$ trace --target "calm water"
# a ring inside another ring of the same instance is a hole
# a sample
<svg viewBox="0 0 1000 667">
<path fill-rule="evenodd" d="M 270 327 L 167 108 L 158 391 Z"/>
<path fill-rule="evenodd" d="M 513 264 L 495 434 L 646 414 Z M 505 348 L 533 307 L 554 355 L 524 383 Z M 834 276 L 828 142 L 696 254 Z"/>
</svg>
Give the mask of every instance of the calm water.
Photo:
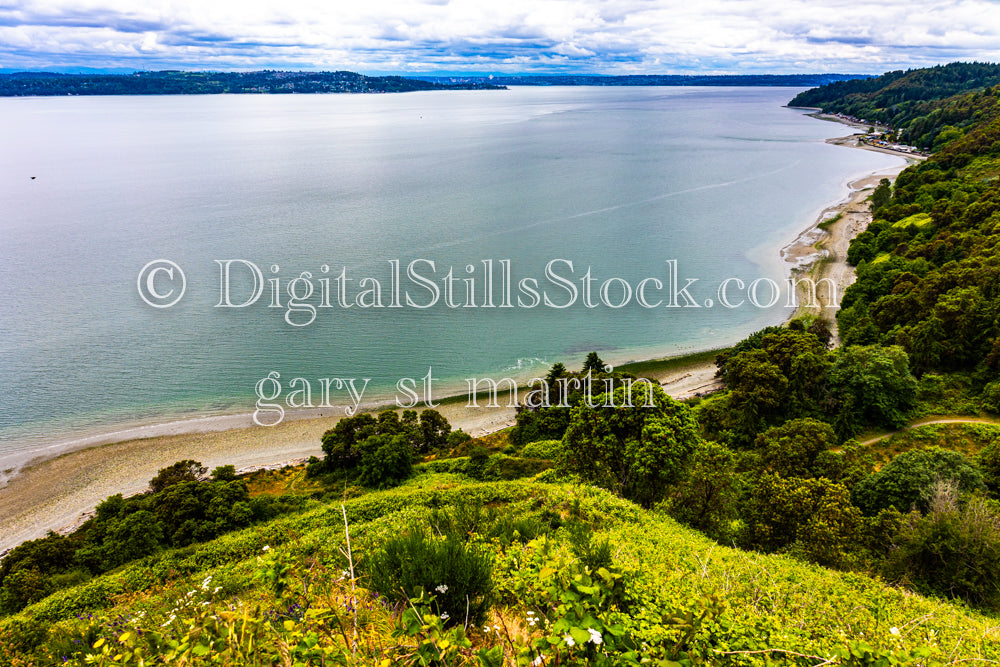
<svg viewBox="0 0 1000 667">
<path fill-rule="evenodd" d="M 434 308 L 339 308 L 321 309 L 311 326 L 290 327 L 283 308 L 267 308 L 268 292 L 247 309 L 212 308 L 219 300 L 219 269 L 213 260 L 248 259 L 282 284 L 306 270 L 316 279 L 348 270 L 350 300 L 365 276 L 381 281 L 384 306 L 390 303 L 390 259 L 402 261 L 405 291 L 424 304 L 431 292 L 405 279 L 405 266 L 414 259 L 433 260 L 438 271 L 421 271 L 439 283 L 453 266 L 457 301 L 465 302 L 465 277 L 476 279 L 475 303 L 483 305 L 484 260 L 494 260 L 494 303 L 500 304 L 500 260 L 511 260 L 514 299 L 520 278 L 535 278 L 556 304 L 566 303 L 569 293 L 544 278 L 546 262 L 562 258 L 575 264 L 558 272 L 578 282 L 589 265 L 598 285 L 615 276 L 635 286 L 643 277 L 667 278 L 666 260 L 677 259 L 681 279 L 700 279 L 690 292 L 703 303 L 727 277 L 783 279 L 777 250 L 803 229 L 823 206 L 844 197 L 848 178 L 899 162 L 895 157 L 823 144 L 847 129 L 780 107 L 797 92 L 791 89 L 653 88 L 523 88 L 506 91 L 445 92 L 381 95 L 0 99 L 0 466 L 47 440 L 130 422 L 252 410 L 255 382 L 273 370 L 288 378 L 370 377 L 366 399 L 388 394 L 399 377 L 422 377 L 430 366 L 443 389 L 471 376 L 541 373 L 556 360 L 575 366 L 591 348 L 616 361 L 722 345 L 786 316 L 783 308 L 657 308 L 586 308 L 580 295 L 573 308 L 448 308 L 441 299 Z M 188 281 L 184 298 L 170 309 L 153 309 L 140 300 L 135 282 L 140 268 L 161 257 L 181 265 Z M 234 303 L 248 295 L 246 280 L 234 280 Z M 607 299 L 620 301 L 621 282 L 612 283 Z M 348 404 L 346 393 L 334 392 L 334 405 Z M 649 285 L 648 301 L 663 298 Z"/>
</svg>

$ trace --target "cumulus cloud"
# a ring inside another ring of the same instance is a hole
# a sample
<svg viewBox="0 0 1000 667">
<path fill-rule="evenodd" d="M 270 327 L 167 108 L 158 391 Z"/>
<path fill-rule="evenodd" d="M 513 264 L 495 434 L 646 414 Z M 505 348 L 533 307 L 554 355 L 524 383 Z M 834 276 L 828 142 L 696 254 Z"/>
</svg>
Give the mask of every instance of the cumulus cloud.
<svg viewBox="0 0 1000 667">
<path fill-rule="evenodd" d="M 0 67 L 28 68 L 85 66 L 98 67 L 237 69 L 271 68 L 350 69 L 372 72 L 582 72 L 607 73 L 766 72 L 874 72 L 957 60 L 1000 60 L 1000 12 L 990 0 L 881 0 L 878 4 L 830 0 L 508 0 L 499 3 L 480 0 L 281 0 L 151 0 L 140 5 L 132 0 L 1 0 L 0 5 Z"/>
</svg>

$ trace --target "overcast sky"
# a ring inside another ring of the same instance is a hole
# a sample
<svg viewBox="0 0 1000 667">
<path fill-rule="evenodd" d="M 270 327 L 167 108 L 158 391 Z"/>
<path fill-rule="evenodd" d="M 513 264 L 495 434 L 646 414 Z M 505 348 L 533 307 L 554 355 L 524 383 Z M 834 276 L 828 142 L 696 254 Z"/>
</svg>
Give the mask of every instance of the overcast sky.
<svg viewBox="0 0 1000 667">
<path fill-rule="evenodd" d="M 0 68 L 263 69 L 345 69 L 370 73 L 761 73 L 851 72 L 869 73 L 962 60 L 1000 61 L 1000 0 L 878 0 L 873 2 L 838 0 L 427 0 L 143 0 L 58 0 L 52 1 L 0 0 Z"/>
</svg>

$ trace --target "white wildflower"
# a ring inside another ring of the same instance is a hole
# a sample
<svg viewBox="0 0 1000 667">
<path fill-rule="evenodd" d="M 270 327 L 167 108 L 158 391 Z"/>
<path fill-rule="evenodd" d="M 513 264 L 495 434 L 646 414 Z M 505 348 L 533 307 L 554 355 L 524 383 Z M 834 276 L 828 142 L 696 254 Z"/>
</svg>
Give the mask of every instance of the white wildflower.
<svg viewBox="0 0 1000 667">
<path fill-rule="evenodd" d="M 576 642 L 575 641 L 572 636 L 568 633 L 566 634 L 565 634 L 563 640 L 564 638 L 565 643 L 570 647 L 574 646 Z"/>
<path fill-rule="evenodd" d="M 438 593 L 442 594 L 446 593 L 448 589 L 447 585 L 441 584 L 443 585 L 438 585 L 435 589 Z"/>
<path fill-rule="evenodd" d="M 897 626 L 896 628 L 895 626 L 890 628 L 890 634 L 894 636 L 900 636 L 900 631 Z"/>
<path fill-rule="evenodd" d="M 451 617 L 449 615 L 447 612 L 445 612 L 441 614 L 440 617 L 442 620 L 446 620 Z"/>
<path fill-rule="evenodd" d="M 592 628 L 588 628 L 588 632 L 590 633 L 590 637 L 589 641 L 594 644 L 598 645 L 602 643 L 602 634 L 598 631 Z"/>
<path fill-rule="evenodd" d="M 263 552 L 266 552 L 270 550 L 270 546 L 268 545 L 264 545 L 262 549 Z"/>
</svg>

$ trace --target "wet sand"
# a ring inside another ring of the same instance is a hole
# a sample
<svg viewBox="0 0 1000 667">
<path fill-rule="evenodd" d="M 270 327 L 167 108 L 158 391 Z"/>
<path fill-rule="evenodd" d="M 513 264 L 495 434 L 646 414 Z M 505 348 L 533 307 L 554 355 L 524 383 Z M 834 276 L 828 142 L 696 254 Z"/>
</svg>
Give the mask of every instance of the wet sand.
<svg viewBox="0 0 1000 667">
<path fill-rule="evenodd" d="M 907 167 L 924 158 L 859 143 L 860 133 L 847 136 L 828 140 L 832 144 L 875 151 L 899 156 L 902 160 L 899 166 L 874 172 L 849 182 L 850 195 L 844 200 L 823 210 L 813 224 L 781 251 L 782 258 L 791 266 L 794 279 L 811 279 L 816 288 L 814 300 L 807 284 L 800 284 L 798 289 L 799 307 L 793 316 L 816 315 L 824 319 L 834 334 L 833 343 L 839 344 L 836 317 L 844 291 L 857 279 L 854 269 L 847 261 L 847 253 L 851 240 L 867 228 L 872 219 L 868 198 L 881 179 L 886 178 L 892 181 Z M 833 117 L 823 119 L 844 122 Z"/>
</svg>

